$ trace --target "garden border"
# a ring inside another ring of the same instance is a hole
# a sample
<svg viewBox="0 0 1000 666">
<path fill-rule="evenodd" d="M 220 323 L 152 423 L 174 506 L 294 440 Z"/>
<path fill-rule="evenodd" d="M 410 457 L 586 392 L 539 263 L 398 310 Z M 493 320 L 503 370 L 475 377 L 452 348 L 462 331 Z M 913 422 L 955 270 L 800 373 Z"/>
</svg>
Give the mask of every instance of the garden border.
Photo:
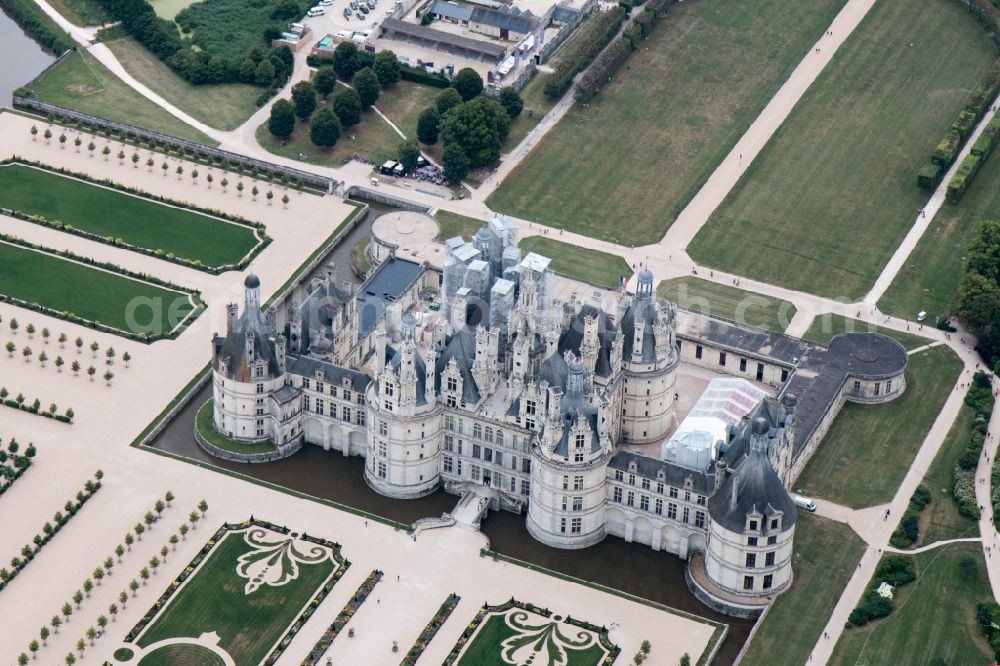
<svg viewBox="0 0 1000 666">
<path fill-rule="evenodd" d="M 336 637 L 347 624 L 360 607 L 366 600 L 374 588 L 383 578 L 383 571 L 375 569 L 369 574 L 341 610 L 333 622 L 314 645 L 311 651 L 302 662 L 302 666 L 317 666 L 324 655 L 329 649 Z"/>
<path fill-rule="evenodd" d="M 461 597 L 452 592 L 442 604 L 432 618 L 418 636 L 413 645 L 400 663 L 400 666 L 414 666 L 442 626 L 448 619 L 460 601 Z"/>
</svg>

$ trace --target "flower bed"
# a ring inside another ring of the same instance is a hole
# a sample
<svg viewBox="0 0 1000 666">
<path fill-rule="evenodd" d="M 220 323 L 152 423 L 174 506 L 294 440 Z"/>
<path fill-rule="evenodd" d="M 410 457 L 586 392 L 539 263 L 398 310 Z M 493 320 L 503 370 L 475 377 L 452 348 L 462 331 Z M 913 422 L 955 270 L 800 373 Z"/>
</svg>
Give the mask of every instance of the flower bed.
<svg viewBox="0 0 1000 666">
<path fill-rule="evenodd" d="M 431 620 L 425 627 L 402 661 L 400 666 L 414 666 L 439 629 L 451 614 L 460 601 L 460 597 L 452 592 L 448 597 Z"/>
<path fill-rule="evenodd" d="M 189 260 L 161 250 L 133 245 L 120 240 L 76 228 L 72 225 L 47 219 L 43 216 L 28 214 L 15 209 L 0 208 L 3 214 L 28 222 L 55 229 L 94 241 L 140 253 L 187 267 L 217 275 L 227 271 L 243 269 L 272 242 L 264 225 L 220 210 L 202 207 L 190 202 L 183 202 L 160 195 L 152 194 L 138 188 L 126 186 L 108 179 L 96 179 L 83 172 L 77 172 L 14 156 L 0 162 L 0 166 L 18 164 L 69 177 L 138 197 L 152 202 L 190 211 L 254 229 L 259 241 L 238 263 L 206 267 L 200 260 Z"/>
<path fill-rule="evenodd" d="M 303 666 L 316 666 L 330 647 L 336 637 L 367 598 L 383 576 L 383 571 L 373 570 L 344 607 L 330 626 L 315 645 L 309 654 L 302 662 Z M 270 661 L 265 663 L 274 663 Z"/>
<path fill-rule="evenodd" d="M 66 513 L 56 512 L 53 518 L 54 524 L 46 522 L 41 533 L 35 535 L 32 544 L 26 544 L 21 551 L 21 556 L 14 556 L 11 560 L 12 572 L 5 567 L 0 570 L 0 592 L 4 589 L 52 539 L 94 494 L 102 487 L 101 480 L 103 473 L 99 471 L 95 475 L 95 480 L 88 480 L 82 490 L 78 492 L 74 500 L 67 501 L 64 507 Z"/>
</svg>

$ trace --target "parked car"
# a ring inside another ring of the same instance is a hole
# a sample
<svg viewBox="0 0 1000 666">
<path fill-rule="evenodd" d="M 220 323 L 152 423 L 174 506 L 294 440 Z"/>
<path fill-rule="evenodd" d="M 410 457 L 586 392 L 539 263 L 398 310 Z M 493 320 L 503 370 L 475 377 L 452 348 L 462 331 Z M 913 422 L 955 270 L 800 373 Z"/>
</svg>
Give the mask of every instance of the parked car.
<svg viewBox="0 0 1000 666">
<path fill-rule="evenodd" d="M 350 9 L 349 8 L 345 8 L 343 14 L 345 19 L 350 19 L 353 15 Z"/>
<path fill-rule="evenodd" d="M 315 6 L 308 10 L 307 16 L 314 17 L 321 16 L 325 14 L 325 10 L 319 6 Z"/>
<path fill-rule="evenodd" d="M 363 4 L 359 6 L 359 10 L 364 14 L 367 15 L 370 11 L 367 5 Z"/>
<path fill-rule="evenodd" d="M 350 8 L 354 10 L 357 10 L 359 5 L 357 1 L 355 0 L 351 0 L 350 4 Z"/>
</svg>

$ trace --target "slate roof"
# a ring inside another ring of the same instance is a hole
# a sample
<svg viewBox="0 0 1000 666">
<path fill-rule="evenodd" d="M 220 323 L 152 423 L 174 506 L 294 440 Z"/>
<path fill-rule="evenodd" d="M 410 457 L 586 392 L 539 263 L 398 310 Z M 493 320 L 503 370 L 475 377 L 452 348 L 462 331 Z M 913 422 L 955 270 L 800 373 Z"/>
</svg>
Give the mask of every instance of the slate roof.
<svg viewBox="0 0 1000 666">
<path fill-rule="evenodd" d="M 600 451 L 601 446 L 597 421 L 598 409 L 587 403 L 582 391 L 583 379 L 583 370 L 579 363 L 573 362 L 570 366 L 569 371 L 571 376 L 567 380 L 567 390 L 560 402 L 560 417 L 562 424 L 562 436 L 553 449 L 556 455 L 569 456 L 569 440 L 573 426 L 581 417 L 585 419 L 590 429 L 590 436 L 591 453 L 596 453 Z"/>
<path fill-rule="evenodd" d="M 421 264 L 396 257 L 390 257 L 381 263 L 374 273 L 362 286 L 357 298 L 357 313 L 360 318 L 359 327 L 359 340 L 367 335 L 384 313 L 386 306 L 399 298 L 414 282 L 422 272 Z"/>
<path fill-rule="evenodd" d="M 611 375 L 611 349 L 616 333 L 615 329 L 610 323 L 606 313 L 601 309 L 593 305 L 587 304 L 571 319 L 568 329 L 564 331 L 559 341 L 558 348 L 559 352 L 563 353 L 568 350 L 579 356 L 585 328 L 585 321 L 588 316 L 597 317 L 599 349 L 595 367 L 595 374 L 602 377 L 607 377 Z"/>
<path fill-rule="evenodd" d="M 714 485 L 714 476 L 704 471 L 691 470 L 669 462 L 637 453 L 622 450 L 615 454 L 609 464 L 610 468 L 621 470 L 625 473 L 629 473 L 631 462 L 636 464 L 636 474 L 641 477 L 657 481 L 662 470 L 664 483 L 679 488 L 684 488 L 686 479 L 690 478 L 692 483 L 691 487 L 692 491 L 706 496 L 710 494 Z"/>
<path fill-rule="evenodd" d="M 443 385 L 442 374 L 452 359 L 455 360 L 463 380 L 463 394 L 462 398 L 469 406 L 478 403 L 481 397 L 479 389 L 472 375 L 472 368 L 475 358 L 476 345 L 475 340 L 475 335 L 469 327 L 465 327 L 450 337 L 436 362 L 435 371 L 436 390 L 440 393 Z"/>
<path fill-rule="evenodd" d="M 653 324 L 658 320 L 658 313 L 654 301 L 646 299 L 636 298 L 631 304 L 624 314 L 620 325 L 620 329 L 623 336 L 623 359 L 627 362 L 631 360 L 634 346 L 635 323 L 636 315 L 640 312 L 644 313 L 645 320 L 641 362 L 645 364 L 651 364 L 656 362 L 655 337 L 653 333 Z"/>
<path fill-rule="evenodd" d="M 462 36 L 390 18 L 382 20 L 381 26 L 383 30 L 388 33 L 387 37 L 391 39 L 400 36 L 417 40 L 421 42 L 431 42 L 475 53 L 499 61 L 507 52 L 507 47 L 487 41 Z"/>
<path fill-rule="evenodd" d="M 744 533 L 748 514 L 755 513 L 768 517 L 778 512 L 782 513 L 781 532 L 792 528 L 796 518 L 796 507 L 770 463 L 764 448 L 752 447 L 736 468 L 709 499 L 708 506 L 712 520 L 733 532 Z M 763 418 L 765 431 L 768 426 Z"/>
<path fill-rule="evenodd" d="M 226 377 L 237 381 L 248 382 L 253 380 L 246 353 L 246 333 L 254 332 L 254 356 L 256 360 L 263 359 L 267 361 L 266 379 L 277 378 L 280 374 L 274 351 L 274 334 L 259 307 L 245 309 L 226 336 L 214 336 L 215 368 L 219 369 L 221 361 L 226 361 L 227 365 Z"/>
<path fill-rule="evenodd" d="M 349 379 L 351 390 L 363 393 L 372 379 L 365 373 L 354 369 L 342 366 L 306 355 L 289 354 L 286 359 L 286 367 L 289 373 L 304 377 L 315 378 L 317 371 L 322 371 L 324 381 L 342 387 L 345 376 Z"/>
</svg>

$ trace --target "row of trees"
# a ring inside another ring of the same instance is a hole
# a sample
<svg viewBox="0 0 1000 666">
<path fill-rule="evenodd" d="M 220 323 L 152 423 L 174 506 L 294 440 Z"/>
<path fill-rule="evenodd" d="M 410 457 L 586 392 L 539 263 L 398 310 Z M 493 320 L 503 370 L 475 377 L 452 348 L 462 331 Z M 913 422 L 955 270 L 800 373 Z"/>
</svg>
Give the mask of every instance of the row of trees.
<svg viewBox="0 0 1000 666">
<path fill-rule="evenodd" d="M 518 116 L 523 108 L 523 100 L 512 87 L 500 89 L 499 101 L 483 96 L 484 85 L 480 75 L 470 68 L 465 68 L 456 73 L 451 85 L 438 95 L 433 106 L 423 110 L 418 118 L 417 139 L 424 145 L 433 146 L 440 140 L 443 146 L 442 163 L 445 178 L 451 183 L 459 183 L 467 174 L 469 169 L 487 166 L 499 161 L 502 145 L 509 132 L 512 119 Z"/>
<path fill-rule="evenodd" d="M 990 367 L 998 371 L 1000 358 L 1000 220 L 984 220 L 968 250 L 965 270 L 960 283 L 956 301 L 955 312 L 970 332 L 977 336 L 977 350 Z"/>
<path fill-rule="evenodd" d="M 83 582 L 81 586 L 53 617 L 50 622 L 39 629 L 39 639 L 30 640 L 28 647 L 31 657 L 26 652 L 19 655 L 18 662 L 22 666 L 35 657 L 40 648 L 45 646 L 50 635 L 59 633 L 60 626 L 70 623 L 74 610 L 79 610 L 86 599 L 90 598 L 95 586 L 100 586 L 103 580 L 111 576 L 116 565 L 121 563 L 125 553 L 130 551 L 134 542 L 142 540 L 142 535 L 151 530 L 162 514 L 175 498 L 171 491 L 167 491 L 163 499 L 156 500 L 152 510 L 146 512 L 142 520 L 125 535 L 123 542 L 114 547 L 113 556 L 107 556 Z M 82 657 L 87 645 L 93 646 L 96 639 L 100 637 L 110 622 L 114 622 L 120 610 L 126 608 L 130 595 L 134 598 L 139 587 L 147 582 L 161 564 L 166 563 L 169 553 L 176 549 L 177 542 L 185 539 L 189 530 L 188 523 L 183 523 L 178 529 L 159 550 L 159 555 L 149 558 L 148 565 L 141 568 L 138 575 L 141 583 L 134 578 L 128 583 L 127 588 L 118 594 L 117 602 L 109 605 L 107 615 L 101 614 L 96 621 L 97 627 L 90 626 L 76 643 L 76 652 Z M 194 529 L 199 519 L 203 518 L 208 509 L 207 501 L 200 500 L 197 511 L 192 511 L 188 518 L 190 529 Z M 70 666 L 76 663 L 77 656 L 71 651 L 65 658 L 65 663 Z"/>
<path fill-rule="evenodd" d="M 17 439 L 12 437 L 8 443 L 6 449 L 0 448 L 0 494 L 7 490 L 31 465 L 34 458 L 38 451 L 32 443 L 22 453 Z"/>
<path fill-rule="evenodd" d="M 310 142 L 322 149 L 330 149 L 338 142 L 344 130 L 360 123 L 364 112 L 373 106 L 383 91 L 400 81 L 400 65 L 393 51 L 380 51 L 369 65 L 362 66 L 364 59 L 353 42 L 342 42 L 335 48 L 332 62 L 319 67 L 311 81 L 301 81 L 292 87 L 290 100 L 278 100 L 272 106 L 267 128 L 272 135 L 284 141 L 294 133 L 297 119 L 301 123 L 309 122 Z M 351 84 L 337 87 L 337 80 Z"/>
</svg>

